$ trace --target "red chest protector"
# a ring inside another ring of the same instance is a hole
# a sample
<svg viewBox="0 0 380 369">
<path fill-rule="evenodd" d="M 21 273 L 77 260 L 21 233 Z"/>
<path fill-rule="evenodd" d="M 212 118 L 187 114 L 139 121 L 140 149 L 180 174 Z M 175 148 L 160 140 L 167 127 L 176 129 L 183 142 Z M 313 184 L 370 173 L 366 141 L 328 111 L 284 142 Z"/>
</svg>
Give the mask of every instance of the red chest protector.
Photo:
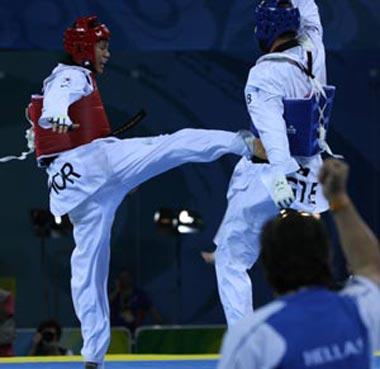
<svg viewBox="0 0 380 369">
<path fill-rule="evenodd" d="M 68 112 L 69 116 L 73 123 L 79 124 L 79 128 L 73 130 L 65 134 L 59 134 L 49 129 L 42 128 L 38 123 L 39 118 L 41 117 L 43 104 L 43 96 L 39 95 L 32 95 L 31 102 L 28 106 L 27 111 L 28 117 L 34 127 L 35 139 L 35 150 L 37 159 L 52 156 L 64 151 L 70 150 L 99 138 L 105 137 L 110 134 L 111 130 L 96 82 L 92 78 L 94 90 L 91 94 L 82 98 L 70 106 Z"/>
</svg>

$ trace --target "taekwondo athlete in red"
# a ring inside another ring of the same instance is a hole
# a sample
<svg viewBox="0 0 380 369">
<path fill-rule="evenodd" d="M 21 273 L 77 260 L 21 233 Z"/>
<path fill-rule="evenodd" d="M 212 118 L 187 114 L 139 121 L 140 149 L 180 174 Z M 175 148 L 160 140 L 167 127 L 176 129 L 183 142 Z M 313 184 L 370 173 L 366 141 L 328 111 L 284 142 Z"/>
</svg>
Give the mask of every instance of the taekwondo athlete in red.
<svg viewBox="0 0 380 369">
<path fill-rule="evenodd" d="M 173 134 L 142 138 L 120 139 L 108 136 L 110 129 L 95 81 L 96 75 L 101 74 L 110 56 L 108 45 L 110 33 L 105 25 L 98 23 L 96 17 L 84 17 L 77 20 L 74 25 L 66 30 L 64 40 L 65 50 L 72 59 L 72 65 L 59 64 L 44 82 L 43 97 L 34 96 L 28 110 L 35 132 L 36 155 L 39 165 L 47 168 L 50 193 L 50 210 L 56 216 L 69 215 L 74 228 L 75 247 L 71 260 L 71 284 L 74 307 L 81 324 L 83 343 L 82 353 L 86 362 L 86 368 L 103 368 L 105 354 L 110 342 L 110 328 L 107 283 L 109 269 L 111 229 L 116 209 L 128 192 L 150 178 L 187 162 L 211 162 L 225 154 L 231 153 L 249 158 L 254 154 L 254 136 L 245 130 L 235 133 L 215 130 L 183 129 Z"/>
</svg>

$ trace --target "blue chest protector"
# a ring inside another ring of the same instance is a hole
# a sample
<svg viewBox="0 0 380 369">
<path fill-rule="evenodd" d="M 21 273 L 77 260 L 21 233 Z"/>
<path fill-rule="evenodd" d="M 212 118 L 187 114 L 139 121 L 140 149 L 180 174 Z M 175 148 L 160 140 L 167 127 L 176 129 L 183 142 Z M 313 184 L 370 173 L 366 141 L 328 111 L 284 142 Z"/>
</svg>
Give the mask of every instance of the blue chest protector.
<svg viewBox="0 0 380 369">
<path fill-rule="evenodd" d="M 284 99 L 284 117 L 287 128 L 287 134 L 289 142 L 290 150 L 292 156 L 312 156 L 324 151 L 324 147 L 321 147 L 321 140 L 325 140 L 325 135 L 328 131 L 335 95 L 335 87 L 331 86 L 324 86 L 325 97 L 321 94 L 317 95 L 314 93 L 309 99 Z"/>
<path fill-rule="evenodd" d="M 352 298 L 340 295 L 322 288 L 312 288 L 281 299 L 287 304 L 283 309 L 269 318 L 266 322 L 287 342 L 287 349 L 276 369 L 305 369 L 309 368 L 322 369 L 370 369 L 371 361 L 368 333 L 360 317 L 356 303 Z"/>
<path fill-rule="evenodd" d="M 330 151 L 326 142 L 326 134 L 328 129 L 335 96 L 335 86 L 321 86 L 315 79 L 312 73 L 312 61 L 310 58 L 309 69 L 288 55 L 276 53 L 277 54 L 269 54 L 259 60 L 286 60 L 299 67 L 310 79 L 313 89 L 310 97 L 301 99 L 284 99 L 284 119 L 286 123 L 291 156 L 302 156 L 309 157 L 324 151 Z M 253 123 L 250 128 L 255 136 L 259 138 L 259 133 Z M 308 57 L 311 58 L 311 53 L 308 53 Z"/>
</svg>

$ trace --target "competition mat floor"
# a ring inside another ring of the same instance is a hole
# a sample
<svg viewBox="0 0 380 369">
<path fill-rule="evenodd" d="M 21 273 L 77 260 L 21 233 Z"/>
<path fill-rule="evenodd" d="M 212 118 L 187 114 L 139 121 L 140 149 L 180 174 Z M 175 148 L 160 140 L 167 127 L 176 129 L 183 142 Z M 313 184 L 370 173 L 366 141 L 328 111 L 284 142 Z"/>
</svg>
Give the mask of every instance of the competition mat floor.
<svg viewBox="0 0 380 369">
<path fill-rule="evenodd" d="M 216 369 L 217 365 L 218 355 L 111 355 L 107 356 L 105 369 Z M 19 357 L 7 359 L 0 359 L 0 369 L 83 369 L 83 365 L 81 357 L 77 356 L 69 357 Z M 374 369 L 380 369 L 380 352 L 375 357 L 376 364 Z"/>
<path fill-rule="evenodd" d="M 218 355 L 111 355 L 106 358 L 105 369 L 216 369 L 217 363 Z M 83 364 L 81 356 L 70 356 L 68 357 L 18 357 L 6 359 L 0 359 L 0 369 L 83 369 Z"/>
</svg>

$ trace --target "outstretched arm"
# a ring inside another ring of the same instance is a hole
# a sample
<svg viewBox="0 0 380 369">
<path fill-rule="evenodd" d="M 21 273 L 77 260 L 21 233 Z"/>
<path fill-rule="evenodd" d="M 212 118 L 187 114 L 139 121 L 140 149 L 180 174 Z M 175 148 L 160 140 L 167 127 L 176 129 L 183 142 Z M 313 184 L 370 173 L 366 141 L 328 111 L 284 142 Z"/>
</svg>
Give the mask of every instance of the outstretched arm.
<svg viewBox="0 0 380 369">
<path fill-rule="evenodd" d="M 300 34 L 305 34 L 311 37 L 311 36 L 316 35 L 321 39 L 323 35 L 323 30 L 319 13 L 318 5 L 317 7 L 315 0 L 293 0 L 293 5 L 299 8 L 301 15 L 301 29 Z"/>
<path fill-rule="evenodd" d="M 343 162 L 336 160 L 327 160 L 321 170 L 320 176 L 320 180 L 323 185 L 324 193 L 330 204 L 338 230 L 343 250 L 349 265 L 354 274 L 359 276 L 363 276 L 380 285 L 380 252 L 379 243 L 373 233 L 358 213 L 350 199 L 346 189 L 346 183 L 348 175 L 348 166 Z"/>
</svg>

